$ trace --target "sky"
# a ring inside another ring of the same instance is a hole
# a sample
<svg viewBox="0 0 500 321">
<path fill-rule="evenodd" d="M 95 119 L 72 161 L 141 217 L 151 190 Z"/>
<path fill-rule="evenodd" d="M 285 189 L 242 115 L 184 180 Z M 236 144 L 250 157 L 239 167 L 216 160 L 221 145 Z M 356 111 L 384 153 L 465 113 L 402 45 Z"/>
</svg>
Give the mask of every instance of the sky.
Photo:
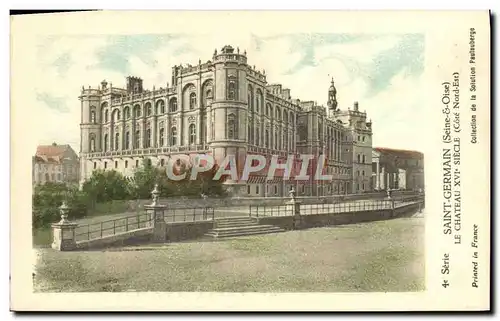
<svg viewBox="0 0 500 321">
<path fill-rule="evenodd" d="M 69 144 L 78 152 L 80 148 L 80 132 L 81 112 L 78 97 L 82 86 L 96 88 L 104 78 L 115 87 L 125 88 L 125 76 L 137 76 L 143 79 L 145 89 L 165 87 L 171 78 L 171 67 L 180 64 L 186 65 L 211 60 L 215 48 L 219 51 L 226 44 L 246 50 L 249 64 L 266 73 L 268 83 L 280 83 L 286 88 L 290 88 L 292 97 L 303 101 L 310 100 L 326 106 L 331 77 L 335 82 L 340 110 L 350 108 L 358 100 L 360 110 L 366 111 L 373 124 L 373 146 L 420 150 L 425 149 L 419 137 L 424 128 L 425 115 L 422 111 L 423 102 L 424 38 L 421 34 L 279 34 L 263 37 L 251 34 L 224 36 L 211 34 L 115 35 L 48 36 L 40 38 L 34 49 L 36 65 L 26 87 L 32 89 L 27 92 L 31 115 L 38 119 L 32 133 L 36 133 L 31 148 L 35 151 L 37 144 Z"/>
</svg>

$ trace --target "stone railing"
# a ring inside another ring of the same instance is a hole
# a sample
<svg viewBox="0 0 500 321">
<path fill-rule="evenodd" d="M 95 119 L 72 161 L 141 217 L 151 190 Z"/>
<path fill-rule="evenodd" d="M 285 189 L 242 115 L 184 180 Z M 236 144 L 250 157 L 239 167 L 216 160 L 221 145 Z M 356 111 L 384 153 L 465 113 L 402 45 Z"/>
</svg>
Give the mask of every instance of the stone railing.
<svg viewBox="0 0 500 321">
<path fill-rule="evenodd" d="M 208 151 L 208 145 L 202 144 L 195 145 L 174 146 L 166 147 L 162 147 L 141 149 L 125 150 L 112 151 L 102 152 L 95 152 L 86 154 L 87 158 L 91 159 L 93 158 L 116 157 L 120 157 L 125 156 L 134 157 L 141 156 L 156 155 L 160 153 L 174 153 L 197 152 L 204 152 Z"/>
</svg>

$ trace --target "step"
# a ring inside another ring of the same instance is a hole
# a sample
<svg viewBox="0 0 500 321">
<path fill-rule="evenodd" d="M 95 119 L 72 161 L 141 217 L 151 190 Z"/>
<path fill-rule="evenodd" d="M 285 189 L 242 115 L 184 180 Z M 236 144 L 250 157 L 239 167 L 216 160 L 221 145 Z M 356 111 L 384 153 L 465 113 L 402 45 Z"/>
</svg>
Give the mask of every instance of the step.
<svg viewBox="0 0 500 321">
<path fill-rule="evenodd" d="M 258 223 L 256 222 L 225 222 L 223 223 L 216 223 L 215 226 L 217 228 L 231 227 L 250 226 L 258 225 Z"/>
<path fill-rule="evenodd" d="M 275 226 L 271 225 L 260 225 L 256 224 L 258 225 L 250 225 L 238 227 L 224 227 L 214 228 L 211 230 L 218 232 L 229 231 L 240 230 L 238 231 L 251 230 L 267 228 L 275 228 Z"/>
<path fill-rule="evenodd" d="M 219 230 L 215 229 L 208 232 L 211 234 L 216 235 L 223 235 L 236 233 L 239 234 L 243 234 L 250 233 L 258 231 L 263 232 L 268 231 L 266 232 L 271 232 L 280 230 L 280 228 L 279 227 L 271 226 L 262 226 L 264 227 L 255 228 L 227 229 Z"/>
<path fill-rule="evenodd" d="M 249 221 L 256 221 L 250 217 L 246 216 L 241 216 L 243 217 L 229 217 L 217 218 L 216 217 L 215 222 L 224 222 Z"/>
<path fill-rule="evenodd" d="M 215 238 L 223 238 L 236 237 L 247 236 L 263 234 L 268 234 L 285 232 L 286 231 L 280 228 L 276 228 L 278 229 L 268 230 L 259 230 L 241 233 L 236 232 L 224 234 L 219 234 L 219 235 L 208 233 L 204 235 L 210 237 Z"/>
</svg>

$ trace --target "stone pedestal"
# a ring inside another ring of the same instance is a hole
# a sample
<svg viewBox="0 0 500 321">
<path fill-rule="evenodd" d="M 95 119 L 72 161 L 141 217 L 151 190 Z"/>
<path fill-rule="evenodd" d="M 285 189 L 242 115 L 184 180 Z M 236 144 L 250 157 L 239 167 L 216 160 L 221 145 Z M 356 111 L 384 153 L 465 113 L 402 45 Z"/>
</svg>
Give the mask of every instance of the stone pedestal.
<svg viewBox="0 0 500 321">
<path fill-rule="evenodd" d="M 160 193 L 158 189 L 158 184 L 155 184 L 154 190 L 151 192 L 153 200 L 152 204 L 144 206 L 148 215 L 150 221 L 150 225 L 153 229 L 152 242 L 164 242 L 167 240 L 166 233 L 166 229 L 167 225 L 165 221 L 164 215 L 167 205 L 159 205 L 159 197 Z"/>
<path fill-rule="evenodd" d="M 295 199 L 295 191 L 292 186 L 292 188 L 289 193 L 291 197 L 291 201 L 287 202 L 287 206 L 291 208 L 293 215 L 293 223 L 294 229 L 300 229 L 302 226 L 302 220 L 300 212 L 300 208 L 301 202 Z"/>
<path fill-rule="evenodd" d="M 76 245 L 75 230 L 78 224 L 70 222 L 67 218 L 70 209 L 64 201 L 60 208 L 61 214 L 61 220 L 57 223 L 52 224 L 53 236 L 53 241 L 51 245 L 52 248 L 59 251 L 70 251 L 76 249 Z"/>
<path fill-rule="evenodd" d="M 164 212 L 167 207 L 166 205 L 153 204 L 145 206 L 146 211 L 150 220 L 150 225 L 153 229 L 153 234 L 152 241 L 157 242 L 164 242 L 167 240 L 166 235 L 166 224 L 164 216 Z"/>
</svg>

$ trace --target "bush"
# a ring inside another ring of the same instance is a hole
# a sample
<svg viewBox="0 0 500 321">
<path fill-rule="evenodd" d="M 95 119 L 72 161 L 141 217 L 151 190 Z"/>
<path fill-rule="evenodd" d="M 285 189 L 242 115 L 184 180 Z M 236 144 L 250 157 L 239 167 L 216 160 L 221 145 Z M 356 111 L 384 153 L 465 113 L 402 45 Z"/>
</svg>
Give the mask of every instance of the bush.
<svg viewBox="0 0 500 321">
<path fill-rule="evenodd" d="M 66 200 L 67 204 L 70 208 L 68 215 L 71 218 L 79 218 L 84 216 L 87 214 L 88 206 L 88 199 L 85 193 L 81 192 L 75 187 L 69 187 L 64 184 L 58 183 L 47 183 L 47 184 L 36 186 L 33 197 L 32 223 L 34 228 L 46 227 L 55 222 L 59 221 L 61 217 L 61 213 L 59 208 L 62 204 L 63 200 Z"/>
</svg>

